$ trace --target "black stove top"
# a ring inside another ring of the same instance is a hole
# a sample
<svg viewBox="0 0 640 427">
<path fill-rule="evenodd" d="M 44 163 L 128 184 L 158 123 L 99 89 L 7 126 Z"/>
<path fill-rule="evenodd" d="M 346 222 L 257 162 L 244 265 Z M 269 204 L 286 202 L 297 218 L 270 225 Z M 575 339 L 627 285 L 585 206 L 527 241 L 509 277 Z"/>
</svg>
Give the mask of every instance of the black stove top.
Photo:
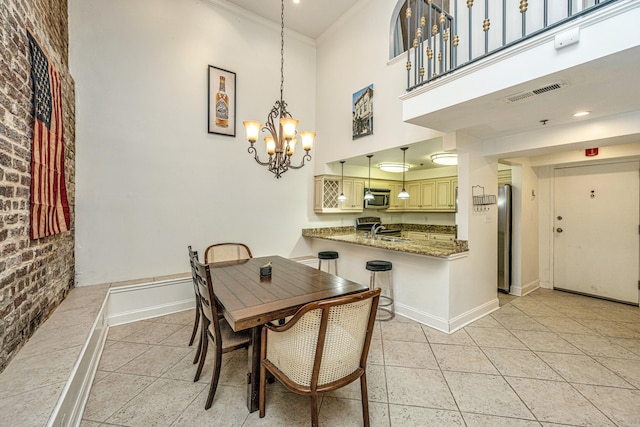
<svg viewBox="0 0 640 427">
<path fill-rule="evenodd" d="M 380 225 L 381 221 L 380 217 L 360 217 L 356 219 L 356 224 L 355 226 L 356 230 L 365 231 L 370 231 L 374 225 Z M 401 230 L 389 229 L 382 229 L 377 232 L 377 234 L 395 234 L 399 235 Z"/>
</svg>

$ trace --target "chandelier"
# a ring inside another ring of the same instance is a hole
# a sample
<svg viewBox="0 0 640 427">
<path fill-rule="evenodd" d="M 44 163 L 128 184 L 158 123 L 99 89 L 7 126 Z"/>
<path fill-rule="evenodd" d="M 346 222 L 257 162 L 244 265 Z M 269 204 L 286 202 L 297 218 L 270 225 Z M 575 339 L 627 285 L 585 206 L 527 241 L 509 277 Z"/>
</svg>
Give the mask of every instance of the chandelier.
<svg viewBox="0 0 640 427">
<path fill-rule="evenodd" d="M 244 121 L 247 139 L 250 144 L 248 152 L 253 155 L 257 163 L 264 166 L 278 178 L 289 169 L 299 169 L 303 167 L 306 161 L 310 161 L 311 157 L 309 153 L 312 147 L 316 132 L 297 132 L 296 128 L 299 121 L 293 118 L 287 110 L 287 105 L 283 98 L 284 78 L 284 0 L 281 0 L 281 62 L 280 99 L 276 101 L 267 118 L 266 124 L 262 128 L 262 123 L 255 121 Z M 261 161 L 254 145 L 259 136 L 261 130 L 268 134 L 264 138 L 266 145 L 266 152 L 269 157 L 267 161 Z M 299 165 L 292 165 L 291 161 L 297 141 L 296 135 L 300 136 L 305 153 Z"/>
</svg>

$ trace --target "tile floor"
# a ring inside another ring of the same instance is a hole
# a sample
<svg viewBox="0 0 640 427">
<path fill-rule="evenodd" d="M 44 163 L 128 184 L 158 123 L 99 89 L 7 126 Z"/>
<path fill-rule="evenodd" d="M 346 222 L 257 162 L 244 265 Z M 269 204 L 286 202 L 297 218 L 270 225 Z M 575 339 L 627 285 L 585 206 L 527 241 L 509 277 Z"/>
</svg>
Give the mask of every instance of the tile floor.
<svg viewBox="0 0 640 427">
<path fill-rule="evenodd" d="M 540 289 L 527 296 L 518 298 L 500 294 L 502 308 L 450 336 L 399 316 L 391 322 L 377 323 L 368 365 L 371 426 L 639 426 L 640 420 L 640 308 L 554 291 Z M 246 351 L 238 351 L 225 356 L 220 383 L 211 410 L 204 410 L 211 370 L 210 362 L 198 383 L 192 381 L 196 366 L 191 364 L 195 350 L 186 346 L 191 330 L 193 312 L 189 311 L 111 328 L 105 348 L 84 414 L 83 427 L 104 425 L 131 426 L 305 426 L 310 424 L 309 399 L 289 393 L 278 382 L 268 386 L 266 417 L 260 420 L 257 413 L 248 414 L 245 404 Z M 319 422 L 326 426 L 362 426 L 359 397 L 359 386 L 358 382 L 322 397 Z"/>
</svg>

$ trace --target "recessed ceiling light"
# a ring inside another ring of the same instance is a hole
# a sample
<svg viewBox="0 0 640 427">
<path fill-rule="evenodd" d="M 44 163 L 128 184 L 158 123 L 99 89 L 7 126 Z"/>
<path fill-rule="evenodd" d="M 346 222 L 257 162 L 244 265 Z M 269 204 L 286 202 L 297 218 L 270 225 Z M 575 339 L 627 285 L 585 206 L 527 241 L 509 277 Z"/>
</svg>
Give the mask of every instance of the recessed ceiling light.
<svg viewBox="0 0 640 427">
<path fill-rule="evenodd" d="M 590 114 L 592 112 L 588 111 L 580 111 L 573 114 L 573 117 L 582 117 Z"/>
<path fill-rule="evenodd" d="M 295 4 L 299 4 L 300 2 L 300 0 L 293 0 L 294 5 Z"/>
</svg>

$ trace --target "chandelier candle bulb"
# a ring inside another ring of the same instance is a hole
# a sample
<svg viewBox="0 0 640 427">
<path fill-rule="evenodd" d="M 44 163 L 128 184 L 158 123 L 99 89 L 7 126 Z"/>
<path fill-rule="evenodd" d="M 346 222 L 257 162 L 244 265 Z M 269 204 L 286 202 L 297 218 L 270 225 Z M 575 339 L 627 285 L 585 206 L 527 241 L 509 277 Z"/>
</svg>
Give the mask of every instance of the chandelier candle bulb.
<svg viewBox="0 0 640 427">
<path fill-rule="evenodd" d="M 287 148 L 287 155 L 293 155 L 295 150 L 295 146 L 297 142 L 297 140 L 298 139 L 294 138 L 288 143 Z"/>
<path fill-rule="evenodd" d="M 266 150 L 267 154 L 271 155 L 275 154 L 275 150 L 276 146 L 273 137 L 267 136 L 264 138 L 266 145 Z"/>
<path fill-rule="evenodd" d="M 298 120 L 291 118 L 280 118 L 280 123 L 282 127 L 283 139 L 288 140 L 293 139 L 296 133 L 296 128 L 299 122 Z"/>
<path fill-rule="evenodd" d="M 300 133 L 300 136 L 302 140 L 303 149 L 308 152 L 312 147 L 315 137 L 316 133 L 314 132 L 305 131 Z"/>
<path fill-rule="evenodd" d="M 257 141 L 262 123 L 255 121 L 244 121 L 243 124 L 245 127 L 247 138 L 250 143 L 254 143 Z"/>
</svg>

